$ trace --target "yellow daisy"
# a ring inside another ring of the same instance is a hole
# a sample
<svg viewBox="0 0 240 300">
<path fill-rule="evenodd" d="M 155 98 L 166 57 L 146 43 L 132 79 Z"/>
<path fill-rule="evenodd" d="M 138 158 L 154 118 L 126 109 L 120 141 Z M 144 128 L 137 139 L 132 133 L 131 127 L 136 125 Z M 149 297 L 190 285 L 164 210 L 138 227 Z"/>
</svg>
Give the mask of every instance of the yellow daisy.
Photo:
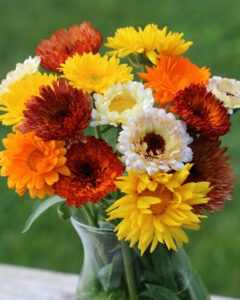
<svg viewBox="0 0 240 300">
<path fill-rule="evenodd" d="M 38 69 L 41 61 L 40 57 L 36 56 L 32 58 L 30 55 L 29 58 L 23 61 L 25 62 L 21 63 L 17 63 L 16 66 L 15 70 L 8 72 L 5 79 L 3 80 L 2 81 L 0 85 L 0 95 L 4 94 L 4 93 L 9 91 L 9 87 L 17 81 L 21 80 L 24 76 L 34 74 Z"/>
<path fill-rule="evenodd" d="M 98 93 L 103 93 L 112 85 L 120 82 L 121 83 L 129 81 L 133 79 L 133 74 L 131 74 L 132 68 L 125 64 L 120 64 L 120 60 L 116 57 L 112 57 L 109 59 L 107 55 L 102 56 L 101 57 L 99 53 L 95 54 L 89 53 L 85 53 L 82 55 L 76 54 L 72 57 L 68 58 L 65 63 L 61 65 L 62 67 L 60 68 L 63 73 L 63 77 L 64 77 L 70 81 L 70 84 L 77 88 L 81 89 L 89 93 L 95 92 Z"/>
<path fill-rule="evenodd" d="M 9 91 L 3 94 L 1 99 L 2 105 L 0 107 L 0 111 L 4 112 L 0 117 L 0 121 L 5 125 L 16 125 L 13 127 L 17 128 L 17 126 L 21 124 L 21 121 L 23 117 L 23 111 L 25 108 L 25 103 L 30 100 L 32 96 L 39 96 L 40 93 L 39 88 L 44 85 L 48 85 L 52 86 L 52 82 L 57 79 L 57 76 L 50 74 L 51 75 L 43 74 L 39 73 L 41 72 L 37 72 L 32 75 L 27 75 L 19 81 L 17 81 L 9 87 Z"/>
<path fill-rule="evenodd" d="M 108 221 L 116 219 L 122 219 L 115 229 L 119 240 L 124 239 L 130 242 L 130 247 L 132 247 L 137 243 L 142 255 L 151 244 L 150 252 L 154 251 L 158 243 L 166 244 L 167 248 L 175 250 L 184 243 L 188 243 L 188 238 L 183 229 L 184 228 L 195 230 L 199 229 L 199 224 L 204 216 L 194 213 L 194 206 L 200 204 L 207 203 L 210 199 L 206 196 L 210 190 L 210 183 L 205 181 L 195 183 L 195 182 L 184 183 L 190 172 L 191 164 L 186 164 L 183 169 L 174 173 L 167 173 L 159 172 L 150 176 L 146 174 L 140 174 L 133 170 L 129 171 L 128 176 L 121 177 L 115 183 L 118 188 L 126 195 L 119 199 L 111 205 L 107 211 L 109 215 Z"/>
<path fill-rule="evenodd" d="M 182 38 L 184 33 L 175 33 L 169 32 L 167 35 L 167 27 L 162 28 L 164 29 L 159 29 L 157 25 L 153 24 L 147 24 L 144 29 L 139 27 L 137 31 L 134 27 L 125 27 L 117 29 L 114 37 L 108 37 L 106 45 L 104 46 L 115 49 L 106 53 L 112 55 L 117 55 L 122 58 L 126 56 L 131 54 L 144 55 L 153 63 L 155 63 L 157 57 L 164 53 L 168 55 L 179 55 L 185 52 L 192 44 L 192 42 L 186 42 Z"/>
</svg>

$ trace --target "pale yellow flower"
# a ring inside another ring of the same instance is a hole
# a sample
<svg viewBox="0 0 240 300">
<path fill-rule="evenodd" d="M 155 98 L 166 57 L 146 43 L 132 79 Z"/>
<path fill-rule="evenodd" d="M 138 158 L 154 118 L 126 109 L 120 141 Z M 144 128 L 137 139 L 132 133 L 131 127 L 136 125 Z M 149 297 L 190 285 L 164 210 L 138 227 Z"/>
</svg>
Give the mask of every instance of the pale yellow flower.
<svg viewBox="0 0 240 300">
<path fill-rule="evenodd" d="M 240 81 L 234 80 L 236 79 L 223 78 L 219 76 L 214 76 L 208 80 L 207 89 L 210 92 L 217 98 L 221 101 L 228 111 L 229 114 L 232 114 L 234 109 L 239 109 L 240 107 Z"/>
<path fill-rule="evenodd" d="M 145 89 L 143 84 L 139 82 L 132 81 L 125 83 L 119 83 L 110 87 L 103 95 L 99 94 L 94 94 L 95 104 L 96 109 L 93 109 L 92 114 L 93 120 L 90 125 L 94 126 L 108 124 L 115 126 L 117 126 L 121 124 L 125 124 L 127 119 L 135 116 L 138 111 L 144 110 L 148 107 L 152 107 L 154 103 L 154 99 L 152 95 L 152 89 Z"/>
</svg>

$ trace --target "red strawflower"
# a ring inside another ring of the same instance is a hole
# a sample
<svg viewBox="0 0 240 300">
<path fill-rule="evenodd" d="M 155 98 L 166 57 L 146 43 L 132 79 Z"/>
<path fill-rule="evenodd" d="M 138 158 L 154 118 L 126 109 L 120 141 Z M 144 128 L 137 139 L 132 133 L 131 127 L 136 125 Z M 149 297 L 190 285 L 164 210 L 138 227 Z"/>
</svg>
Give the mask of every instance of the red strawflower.
<svg viewBox="0 0 240 300">
<path fill-rule="evenodd" d="M 102 36 L 98 30 L 93 28 L 89 22 L 84 22 L 79 25 L 75 25 L 71 26 L 68 30 L 64 28 L 57 31 L 51 35 L 49 40 L 44 40 L 37 46 L 36 51 L 36 55 L 41 57 L 41 66 L 47 70 L 56 72 L 61 73 L 59 69 L 60 65 L 65 62 L 68 57 L 72 57 L 76 53 L 80 54 L 92 52 L 93 54 L 97 53 L 101 45 L 103 40 Z"/>
<path fill-rule="evenodd" d="M 60 176 L 59 181 L 54 186 L 56 193 L 61 197 L 65 198 L 68 205 L 72 205 L 78 207 L 85 204 L 89 201 L 95 203 L 110 192 L 115 191 L 117 188 L 114 183 L 115 179 L 123 174 L 124 168 L 117 156 L 113 153 L 112 149 L 104 140 L 96 138 L 92 136 L 88 136 L 86 139 L 86 143 L 79 143 L 72 144 L 67 153 L 67 166 L 71 172 L 70 176 Z"/>
<path fill-rule="evenodd" d="M 210 140 L 201 135 L 199 138 L 195 137 L 193 142 L 190 146 L 193 151 L 193 165 L 188 181 L 192 182 L 193 181 L 197 182 L 202 181 L 210 181 L 212 189 L 208 195 L 211 199 L 208 203 L 202 205 L 196 206 L 198 213 L 203 209 L 211 213 L 215 211 L 220 211 L 224 205 L 224 200 L 232 200 L 232 193 L 234 187 L 232 183 L 235 179 L 231 166 L 232 164 L 228 161 L 230 157 L 228 156 L 224 156 L 224 154 L 227 150 L 226 146 L 221 148 L 221 143 L 218 139 Z"/>
<path fill-rule="evenodd" d="M 226 108 L 222 104 L 222 103 L 209 92 L 207 92 L 205 86 L 196 84 L 191 84 L 183 90 L 178 92 L 173 100 L 173 105 L 168 109 L 182 118 L 189 125 L 196 131 L 203 134 L 210 139 L 215 139 L 225 134 L 229 131 L 230 127 L 229 115 Z"/>
<path fill-rule="evenodd" d="M 87 93 L 83 93 L 81 90 L 71 87 L 67 81 L 61 78 L 58 82 L 53 81 L 53 87 L 47 86 L 42 86 L 40 89 L 40 96 L 33 96 L 26 104 L 26 108 L 23 112 L 24 117 L 20 126 L 18 127 L 24 134 L 28 132 L 35 131 L 37 135 L 46 141 L 51 140 L 63 140 L 68 143 L 70 143 L 80 139 L 83 134 L 83 130 L 88 126 L 91 115 L 90 97 Z"/>
</svg>

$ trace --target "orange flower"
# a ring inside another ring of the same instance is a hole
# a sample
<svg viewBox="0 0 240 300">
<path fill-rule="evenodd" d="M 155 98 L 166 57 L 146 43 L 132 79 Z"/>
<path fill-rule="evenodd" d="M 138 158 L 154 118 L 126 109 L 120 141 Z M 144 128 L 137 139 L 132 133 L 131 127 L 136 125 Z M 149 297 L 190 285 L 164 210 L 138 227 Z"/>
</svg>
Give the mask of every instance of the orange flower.
<svg viewBox="0 0 240 300">
<path fill-rule="evenodd" d="M 76 207 L 83 205 L 90 201 L 94 203 L 100 200 L 110 192 L 115 191 L 117 188 L 114 183 L 115 179 L 123 174 L 124 168 L 117 157 L 113 152 L 112 149 L 104 140 L 98 139 L 92 136 L 88 136 L 86 139 L 86 143 L 80 143 L 82 142 L 72 144 L 67 153 L 67 166 L 69 167 L 71 174 L 70 176 L 60 176 L 60 180 L 53 185 L 58 195 L 66 199 L 68 205 L 73 205 Z"/>
<path fill-rule="evenodd" d="M 88 22 L 84 22 L 80 25 L 75 25 L 71 26 L 68 30 L 64 28 L 55 32 L 56 33 L 52 34 L 49 40 L 44 40 L 40 43 L 36 49 L 36 55 L 41 56 L 41 66 L 46 69 L 52 71 L 60 73 L 59 68 L 61 64 L 65 62 L 68 57 L 72 57 L 76 53 L 80 54 L 92 52 L 93 54 L 97 53 L 101 45 L 103 40 L 102 36 L 97 29 L 92 28 L 91 24 Z"/>
<path fill-rule="evenodd" d="M 66 158 L 65 156 L 66 152 L 63 142 L 51 140 L 53 141 L 44 142 L 32 132 L 29 133 L 25 136 L 19 132 L 15 134 L 8 134 L 7 138 L 3 139 L 3 143 L 6 149 L 5 151 L 0 152 L 0 156 L 1 176 L 8 176 L 8 188 L 15 188 L 17 193 L 22 196 L 28 188 L 31 199 L 38 197 L 42 199 L 47 195 L 53 195 L 54 193 L 52 186 L 59 178 L 59 174 L 69 175 L 69 169 L 65 166 Z"/>
<path fill-rule="evenodd" d="M 156 102 L 160 104 L 161 107 L 165 107 L 168 103 L 172 101 L 174 96 L 178 91 L 183 89 L 191 83 L 207 83 L 210 76 L 209 70 L 205 67 L 199 68 L 188 59 L 181 56 L 166 56 L 162 55 L 160 60 L 157 60 L 156 64 L 157 65 L 151 68 L 146 66 L 147 73 L 138 73 L 141 78 L 148 82 L 144 86 L 152 88 L 155 92 L 154 96 Z"/>
</svg>

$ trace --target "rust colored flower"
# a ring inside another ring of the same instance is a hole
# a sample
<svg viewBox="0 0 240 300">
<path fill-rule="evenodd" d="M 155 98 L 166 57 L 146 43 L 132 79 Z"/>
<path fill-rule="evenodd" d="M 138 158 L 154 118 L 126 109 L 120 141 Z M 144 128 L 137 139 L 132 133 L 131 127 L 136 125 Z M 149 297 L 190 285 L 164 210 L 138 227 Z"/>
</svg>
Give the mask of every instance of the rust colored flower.
<svg viewBox="0 0 240 300">
<path fill-rule="evenodd" d="M 227 147 L 221 147 L 221 141 L 217 140 L 209 140 L 203 136 L 195 137 L 194 142 L 190 146 L 193 151 L 193 162 L 194 164 L 192 168 L 189 176 L 188 181 L 193 181 L 197 182 L 204 181 L 210 181 L 212 189 L 207 195 L 212 199 L 207 203 L 195 206 L 195 209 L 199 212 L 203 209 L 211 213 L 214 213 L 214 211 L 220 211 L 224 205 L 224 200 L 232 200 L 233 185 L 233 181 L 236 180 L 231 167 L 231 163 L 228 161 L 230 157 L 223 154 L 227 151 Z"/>
<path fill-rule="evenodd" d="M 101 45 L 103 40 L 102 36 L 98 30 L 93 28 L 89 22 L 84 22 L 79 25 L 75 25 L 71 26 L 68 30 L 64 28 L 57 31 L 51 35 L 49 40 L 44 40 L 37 46 L 36 51 L 36 55 L 41 56 L 41 66 L 47 70 L 48 70 L 60 73 L 59 68 L 61 64 L 65 62 L 68 57 L 72 57 L 76 53 L 80 54 L 92 52 L 93 53 L 97 53 Z"/>
<path fill-rule="evenodd" d="M 49 140 L 63 140 L 68 143 L 70 143 L 80 139 L 83 135 L 83 131 L 89 123 L 91 115 L 91 111 L 90 98 L 88 94 L 84 93 L 80 90 L 72 87 L 64 79 L 60 79 L 59 82 L 53 81 L 53 87 L 47 86 L 40 87 L 40 96 L 33 96 L 26 104 L 26 110 L 23 111 L 24 118 L 19 128 L 24 134 L 31 131 L 35 131 L 37 135 L 46 141 Z"/>
<path fill-rule="evenodd" d="M 154 96 L 156 102 L 160 104 L 160 107 L 164 107 L 168 104 L 173 100 L 174 96 L 178 91 L 183 89 L 191 83 L 206 83 L 210 77 L 210 73 L 208 69 L 204 67 L 200 68 L 193 64 L 189 59 L 182 56 L 167 56 L 161 55 L 161 59 L 156 61 L 156 66 L 152 67 L 146 67 L 147 73 L 138 73 L 141 78 L 146 81 L 145 86 L 153 89 L 155 93 Z"/>
<path fill-rule="evenodd" d="M 226 109 L 219 100 L 210 93 L 206 91 L 206 87 L 201 85 L 196 84 L 192 84 L 183 90 L 178 92 L 175 97 L 173 101 L 174 105 L 170 107 L 170 111 L 171 111 L 180 116 L 186 123 L 194 128 L 198 132 L 203 134 L 210 139 L 215 139 L 225 134 L 229 131 L 230 127 L 229 115 Z"/>
<path fill-rule="evenodd" d="M 111 147 L 103 140 L 97 138 L 90 136 L 86 138 L 86 143 L 79 143 L 72 144 L 67 153 L 67 166 L 69 167 L 71 174 L 70 176 L 61 176 L 58 182 L 54 186 L 57 194 L 66 199 L 68 205 L 72 205 L 78 207 L 85 204 L 89 201 L 94 203 L 98 201 L 109 193 L 117 189 L 114 183 L 115 179 L 123 174 L 124 168 L 117 157 L 113 152 Z"/>
<path fill-rule="evenodd" d="M 3 139 L 3 143 L 6 149 L 0 153 L 1 176 L 8 176 L 8 188 L 15 188 L 17 193 L 22 196 L 28 188 L 31 199 L 38 197 L 42 199 L 47 195 L 53 195 L 54 193 L 52 186 L 59 178 L 59 173 L 67 176 L 70 174 L 69 169 L 65 166 L 66 160 L 66 150 L 62 141 L 54 141 L 44 142 L 32 132 L 25 135 L 19 132 L 15 134 L 8 134 L 7 138 Z"/>
</svg>

